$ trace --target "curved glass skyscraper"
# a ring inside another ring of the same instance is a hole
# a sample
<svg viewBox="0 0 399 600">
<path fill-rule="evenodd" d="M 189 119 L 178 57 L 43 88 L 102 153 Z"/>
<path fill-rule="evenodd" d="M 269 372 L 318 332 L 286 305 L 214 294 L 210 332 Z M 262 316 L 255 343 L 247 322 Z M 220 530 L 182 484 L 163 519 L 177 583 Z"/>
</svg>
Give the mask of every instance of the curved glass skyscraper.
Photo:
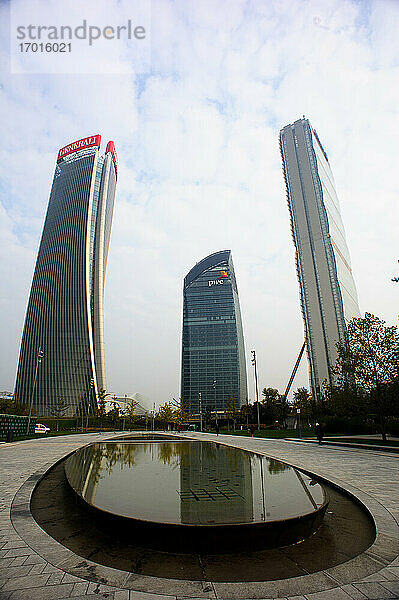
<svg viewBox="0 0 399 600">
<path fill-rule="evenodd" d="M 70 144 L 59 151 L 50 197 L 28 304 L 21 346 L 14 396 L 18 401 L 29 404 L 33 398 L 33 407 L 39 415 L 50 415 L 62 399 L 68 406 L 67 414 L 73 415 L 80 410 L 91 410 L 95 404 L 98 390 L 106 389 L 104 355 L 103 306 L 104 282 L 113 212 L 117 173 L 117 164 L 114 143 L 108 142 L 104 156 L 100 156 L 101 135 L 94 135 Z M 39 367 L 37 362 L 40 351 L 43 355 Z"/>
<path fill-rule="evenodd" d="M 280 146 L 290 214 L 293 239 L 296 251 L 296 261 L 310 372 L 311 385 L 314 397 L 319 398 L 323 382 L 330 384 L 334 381 L 333 370 L 337 356 L 336 343 L 344 341 L 347 321 L 360 315 L 357 294 L 334 181 L 327 155 L 315 131 L 305 117 L 281 129 Z"/>
<path fill-rule="evenodd" d="M 247 401 L 247 387 L 245 354 L 241 316 L 235 274 L 230 250 L 225 250 L 207 256 L 193 267 L 184 279 L 181 391 L 181 397 L 187 410 L 192 414 L 209 411 L 223 411 L 233 402 L 237 409 Z"/>
</svg>

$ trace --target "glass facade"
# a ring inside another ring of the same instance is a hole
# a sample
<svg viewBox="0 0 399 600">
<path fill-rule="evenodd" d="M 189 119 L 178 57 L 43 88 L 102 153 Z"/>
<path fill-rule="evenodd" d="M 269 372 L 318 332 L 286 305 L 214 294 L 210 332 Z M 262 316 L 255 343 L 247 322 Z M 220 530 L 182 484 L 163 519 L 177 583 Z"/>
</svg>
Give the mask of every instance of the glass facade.
<svg viewBox="0 0 399 600">
<path fill-rule="evenodd" d="M 238 408 L 247 401 L 247 386 L 244 343 L 238 293 L 231 252 L 226 250 L 208 256 L 194 266 L 184 279 L 181 392 L 181 397 L 186 408 L 192 414 L 199 414 L 201 405 L 203 414 L 207 411 L 223 411 L 234 400 L 234 407 Z"/>
<path fill-rule="evenodd" d="M 296 251 L 296 263 L 305 329 L 306 345 L 309 362 L 311 388 L 315 397 L 319 397 L 324 383 L 331 384 L 334 378 L 333 373 L 337 355 L 336 342 L 345 340 L 346 324 L 352 317 L 360 315 L 356 289 L 353 277 L 348 249 L 333 177 L 327 155 L 316 133 L 307 119 L 303 118 L 281 129 L 280 144 L 293 239 Z"/>
<path fill-rule="evenodd" d="M 66 414 L 73 415 L 80 410 L 91 411 L 94 407 L 97 390 L 106 387 L 105 378 L 103 326 L 103 300 L 105 269 L 115 192 L 116 168 L 114 156 L 110 151 L 103 157 L 99 156 L 99 147 L 95 146 L 67 154 L 57 163 L 30 294 L 22 339 L 14 396 L 18 401 L 28 404 L 33 400 L 32 405 L 38 415 L 50 415 L 61 399 L 69 406 Z M 44 356 L 37 369 L 37 356 L 40 348 Z"/>
</svg>

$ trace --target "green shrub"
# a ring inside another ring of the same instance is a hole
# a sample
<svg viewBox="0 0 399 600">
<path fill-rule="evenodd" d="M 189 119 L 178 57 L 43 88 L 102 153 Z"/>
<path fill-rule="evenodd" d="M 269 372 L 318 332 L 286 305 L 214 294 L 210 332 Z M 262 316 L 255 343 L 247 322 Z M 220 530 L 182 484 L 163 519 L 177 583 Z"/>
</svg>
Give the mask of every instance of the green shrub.
<svg viewBox="0 0 399 600">
<path fill-rule="evenodd" d="M 331 416 L 325 416 L 323 420 L 325 424 L 325 433 L 361 434 L 370 434 L 375 433 L 375 425 L 371 420 L 357 416 L 355 417 Z"/>
<path fill-rule="evenodd" d="M 393 436 L 397 436 L 399 437 L 399 418 L 395 418 L 391 417 L 393 418 L 388 419 L 386 428 L 388 433 Z"/>
</svg>

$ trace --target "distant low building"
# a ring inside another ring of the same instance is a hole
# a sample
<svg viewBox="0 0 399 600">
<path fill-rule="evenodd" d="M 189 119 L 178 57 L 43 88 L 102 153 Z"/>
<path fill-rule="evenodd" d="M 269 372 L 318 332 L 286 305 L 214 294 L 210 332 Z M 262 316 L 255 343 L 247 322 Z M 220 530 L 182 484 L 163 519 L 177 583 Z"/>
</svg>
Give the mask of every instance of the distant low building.
<svg viewBox="0 0 399 600">
<path fill-rule="evenodd" d="M 120 409 L 124 410 L 128 404 L 129 404 L 133 401 L 137 402 L 135 409 L 135 414 L 139 416 L 143 416 L 151 412 L 151 402 L 148 398 L 144 396 L 139 393 L 129 394 L 120 394 L 111 392 L 111 395 L 107 396 L 105 400 L 106 413 L 113 409 L 115 405 L 119 405 Z"/>
</svg>

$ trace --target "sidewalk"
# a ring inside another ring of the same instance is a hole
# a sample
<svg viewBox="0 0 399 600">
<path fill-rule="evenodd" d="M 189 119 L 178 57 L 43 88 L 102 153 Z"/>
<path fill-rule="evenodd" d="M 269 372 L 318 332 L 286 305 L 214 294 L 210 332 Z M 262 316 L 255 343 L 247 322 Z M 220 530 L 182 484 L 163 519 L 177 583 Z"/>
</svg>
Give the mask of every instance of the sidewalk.
<svg viewBox="0 0 399 600">
<path fill-rule="evenodd" d="M 300 467 L 327 479 L 356 496 L 366 505 L 376 521 L 377 539 L 367 551 L 354 559 L 325 571 L 286 580 L 267 582 L 233 583 L 195 582 L 161 579 L 133 575 L 129 573 L 99 566 L 74 555 L 43 532 L 34 522 L 29 512 L 29 499 L 36 482 L 49 467 L 64 456 L 84 444 L 108 438 L 112 435 L 103 433 L 28 440 L 0 446 L 0 570 L 0 600 L 57 600 L 62 598 L 123 600 L 230 599 L 348 600 L 381 600 L 399 598 L 399 535 L 398 531 L 399 509 L 399 455 L 387 452 L 322 446 L 301 442 L 196 433 L 182 434 L 188 438 L 216 441 L 255 451 Z M 9 518 L 12 505 L 13 522 Z"/>
<path fill-rule="evenodd" d="M 382 452 L 399 453 L 399 446 L 389 445 L 370 444 L 358 442 L 357 440 L 362 440 L 366 439 L 375 440 L 380 438 L 380 436 L 340 436 L 343 438 L 350 438 L 350 441 L 342 442 L 344 441 L 334 441 L 338 438 L 326 436 L 328 437 L 324 437 L 321 445 L 325 446 L 325 445 L 350 448 L 358 448 L 366 450 L 372 450 Z M 301 443 L 319 444 L 318 439 L 304 438 L 284 438 L 288 441 L 291 441 Z M 397 441 L 398 438 L 389 437 L 389 440 Z"/>
</svg>

